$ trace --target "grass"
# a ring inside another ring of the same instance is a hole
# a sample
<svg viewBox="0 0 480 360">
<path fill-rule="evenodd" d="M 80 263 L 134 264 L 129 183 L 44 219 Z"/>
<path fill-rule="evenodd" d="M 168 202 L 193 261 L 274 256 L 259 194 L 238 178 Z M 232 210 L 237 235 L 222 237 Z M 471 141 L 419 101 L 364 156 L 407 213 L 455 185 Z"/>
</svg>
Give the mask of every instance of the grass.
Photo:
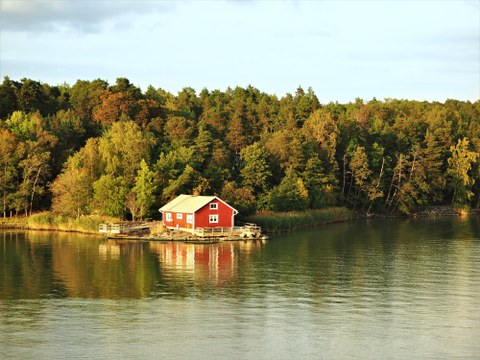
<svg viewBox="0 0 480 360">
<path fill-rule="evenodd" d="M 312 210 L 289 212 L 266 212 L 258 213 L 254 215 L 246 217 L 243 220 L 254 223 L 262 227 L 262 231 L 271 233 L 276 232 L 287 232 L 307 228 L 312 228 L 331 223 L 347 221 L 354 218 L 353 212 L 344 207 L 335 207 L 331 208 L 319 209 Z"/>
<path fill-rule="evenodd" d="M 49 212 L 42 212 L 31 215 L 27 218 L 19 219 L 20 225 L 29 229 L 36 230 L 47 230 L 76 232 L 91 233 L 98 233 L 100 223 L 111 222 L 120 222 L 120 219 L 106 217 L 94 216 L 83 216 L 79 218 L 72 218 L 61 216 L 57 216 Z"/>
<path fill-rule="evenodd" d="M 27 219 L 23 216 L 19 217 L 2 217 L 4 216 L 0 217 L 0 229 L 23 229 L 27 227 L 26 223 Z"/>
<path fill-rule="evenodd" d="M 354 218 L 353 212 L 344 207 L 334 207 L 330 208 L 312 210 L 285 212 L 264 212 L 249 216 L 242 219 L 247 222 L 252 222 L 262 227 L 262 231 L 271 233 L 278 232 L 286 232 L 309 228 L 313 228 L 331 223 L 347 221 Z M 98 234 L 99 223 L 117 223 L 121 220 L 117 218 L 94 216 L 83 216 L 78 219 L 55 215 L 50 212 L 40 212 L 27 217 L 0 219 L 3 224 L 8 225 L 35 230 L 46 230 L 75 232 L 92 233 Z M 158 232 L 164 229 L 159 228 Z"/>
</svg>

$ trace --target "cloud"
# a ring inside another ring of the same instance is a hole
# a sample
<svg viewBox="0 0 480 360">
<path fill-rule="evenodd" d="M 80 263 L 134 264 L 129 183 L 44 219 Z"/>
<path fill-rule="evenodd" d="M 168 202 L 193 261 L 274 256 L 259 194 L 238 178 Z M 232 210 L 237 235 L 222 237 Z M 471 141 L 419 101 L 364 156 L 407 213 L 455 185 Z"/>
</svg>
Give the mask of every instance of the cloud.
<svg viewBox="0 0 480 360">
<path fill-rule="evenodd" d="M 106 22 L 118 19 L 123 16 L 156 12 L 167 12 L 173 10 L 176 5 L 172 2 L 149 0 L 139 0 L 135 1 L 127 0 L 12 0 L 0 0 L 0 31 L 29 32 L 46 32 L 65 29 L 83 32 L 98 32 Z"/>
</svg>

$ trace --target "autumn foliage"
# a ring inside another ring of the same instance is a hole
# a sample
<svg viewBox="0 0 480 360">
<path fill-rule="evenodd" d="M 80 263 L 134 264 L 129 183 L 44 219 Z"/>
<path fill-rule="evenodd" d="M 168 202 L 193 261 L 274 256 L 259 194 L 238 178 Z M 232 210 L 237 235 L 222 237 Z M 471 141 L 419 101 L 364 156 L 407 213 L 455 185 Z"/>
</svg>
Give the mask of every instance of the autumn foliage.
<svg viewBox="0 0 480 360">
<path fill-rule="evenodd" d="M 342 205 L 358 211 L 407 214 L 429 205 L 447 204 L 480 208 L 480 102 L 449 100 L 444 103 L 388 99 L 365 101 L 359 99 L 347 104 L 330 103 L 322 104 L 311 89 L 305 91 L 301 88 L 280 98 L 252 87 L 210 91 L 205 89 L 198 94 L 191 88 L 185 88 L 176 95 L 150 86 L 144 93 L 125 78 L 119 78 L 113 86 L 102 80 L 78 81 L 73 85 L 52 86 L 27 79 L 18 82 L 5 78 L 0 88 L 0 210 L 3 216 L 25 215 L 35 211 L 52 209 L 56 213 L 73 217 L 91 214 L 138 218 L 155 216 L 160 205 L 182 193 L 216 194 L 230 202 L 245 214 L 260 210 L 302 210 Z"/>
</svg>

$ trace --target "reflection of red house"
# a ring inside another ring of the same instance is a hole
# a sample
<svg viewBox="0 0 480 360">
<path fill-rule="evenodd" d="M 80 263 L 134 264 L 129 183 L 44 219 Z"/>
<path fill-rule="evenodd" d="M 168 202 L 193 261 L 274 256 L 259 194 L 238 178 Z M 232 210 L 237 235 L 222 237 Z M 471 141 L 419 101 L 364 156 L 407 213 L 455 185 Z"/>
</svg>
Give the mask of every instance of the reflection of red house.
<svg viewBox="0 0 480 360">
<path fill-rule="evenodd" d="M 230 279 L 236 274 L 236 259 L 233 243 L 207 244 L 188 244 L 176 242 L 163 243 L 157 242 L 150 242 L 149 244 L 151 251 L 159 254 L 159 260 L 165 272 L 181 273 L 181 275 L 189 273 L 194 275 L 197 280 L 214 280 L 217 282 L 222 282 Z"/>
<path fill-rule="evenodd" d="M 191 230 L 201 228 L 215 228 L 219 227 L 226 228 L 232 228 L 234 225 L 234 216 L 239 212 L 222 200 L 215 196 L 206 196 L 180 195 L 162 207 L 160 211 L 163 215 L 163 223 L 167 228 L 186 229 Z"/>
</svg>

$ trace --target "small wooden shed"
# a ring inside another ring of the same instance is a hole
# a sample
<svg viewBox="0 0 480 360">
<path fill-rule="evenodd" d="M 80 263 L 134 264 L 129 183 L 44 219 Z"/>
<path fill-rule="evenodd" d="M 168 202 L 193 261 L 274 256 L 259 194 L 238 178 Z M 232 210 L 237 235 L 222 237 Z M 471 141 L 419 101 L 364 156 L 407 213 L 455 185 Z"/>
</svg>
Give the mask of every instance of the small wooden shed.
<svg viewBox="0 0 480 360">
<path fill-rule="evenodd" d="M 239 213 L 237 210 L 216 196 L 206 196 L 186 195 L 182 194 L 177 197 L 159 209 L 163 217 L 163 223 L 167 228 L 193 231 L 199 228 L 228 228 L 232 229 L 234 226 L 234 216 Z"/>
</svg>

